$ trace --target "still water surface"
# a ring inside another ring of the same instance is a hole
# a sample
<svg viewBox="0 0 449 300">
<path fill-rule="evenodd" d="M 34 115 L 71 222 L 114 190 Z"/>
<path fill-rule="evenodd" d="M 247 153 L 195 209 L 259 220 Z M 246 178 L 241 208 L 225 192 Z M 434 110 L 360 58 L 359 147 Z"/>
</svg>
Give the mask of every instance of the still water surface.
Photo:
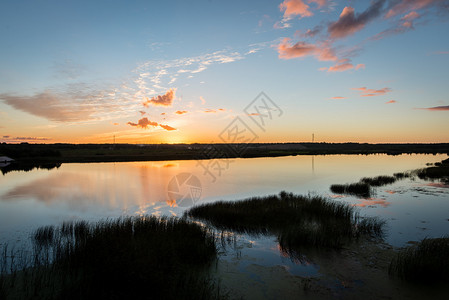
<svg viewBox="0 0 449 300">
<path fill-rule="evenodd" d="M 408 241 L 449 234 L 449 187 L 424 181 L 407 179 L 394 184 L 378 188 L 374 197 L 370 199 L 359 199 L 355 197 L 334 195 L 329 190 L 330 184 L 357 182 L 361 177 L 383 175 L 425 167 L 427 163 L 433 163 L 445 159 L 447 155 L 403 155 L 399 156 L 377 155 L 330 155 L 326 156 L 297 156 L 269 158 L 232 159 L 221 165 L 222 170 L 210 163 L 211 173 L 205 173 L 203 167 L 212 161 L 202 161 L 203 168 L 195 161 L 136 162 L 111 163 L 65 164 L 58 168 L 50 170 L 14 171 L 0 176 L 0 244 L 19 245 L 27 241 L 32 230 L 42 225 L 59 225 L 64 221 L 84 219 L 92 221 L 126 215 L 141 215 L 145 214 L 182 216 L 183 211 L 193 204 L 211 202 L 219 200 L 235 200 L 253 196 L 276 194 L 283 190 L 300 194 L 315 194 L 327 196 L 339 201 L 345 201 L 360 207 L 361 214 L 379 216 L 387 220 L 388 232 L 386 241 L 395 246 L 402 246 Z M 273 238 L 258 239 L 256 242 L 247 237 L 245 249 L 252 248 L 252 256 L 265 256 L 264 263 L 270 265 L 283 261 Z"/>
</svg>

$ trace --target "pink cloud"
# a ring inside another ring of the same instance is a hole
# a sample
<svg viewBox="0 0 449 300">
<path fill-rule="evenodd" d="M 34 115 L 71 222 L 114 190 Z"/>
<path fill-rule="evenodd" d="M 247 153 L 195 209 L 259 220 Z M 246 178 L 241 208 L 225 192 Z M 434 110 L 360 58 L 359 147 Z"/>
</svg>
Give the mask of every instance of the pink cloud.
<svg viewBox="0 0 449 300">
<path fill-rule="evenodd" d="M 377 90 L 373 89 L 369 89 L 365 87 L 362 87 L 358 88 L 353 88 L 351 89 L 360 91 L 362 97 L 367 97 L 374 96 L 383 95 L 387 93 L 392 91 L 391 88 L 386 87 L 382 89 Z"/>
<path fill-rule="evenodd" d="M 151 103 L 151 105 L 160 106 L 171 106 L 175 97 L 175 95 L 176 89 L 170 89 L 163 95 L 159 95 L 150 99 L 146 98 L 146 101 L 142 104 L 146 107 L 148 107 Z"/>
<path fill-rule="evenodd" d="M 176 130 L 176 129 L 168 125 L 159 124 L 161 125 L 159 126 L 168 131 L 171 131 Z"/>
<path fill-rule="evenodd" d="M 390 18 L 399 14 L 406 13 L 410 11 L 418 10 L 426 7 L 432 4 L 435 4 L 442 1 L 440 0 L 402 0 L 397 2 L 390 8 L 385 16 L 386 18 Z"/>
<path fill-rule="evenodd" d="M 284 0 L 279 6 L 281 12 L 284 11 L 284 18 L 287 18 L 299 15 L 302 17 L 308 17 L 313 15 L 313 13 L 309 11 L 310 7 L 301 0 Z"/>
<path fill-rule="evenodd" d="M 331 99 L 344 99 L 347 97 L 338 96 L 334 96 L 336 97 L 332 97 Z"/>
<path fill-rule="evenodd" d="M 377 0 L 373 2 L 373 4 L 362 13 L 356 15 L 353 7 L 347 6 L 343 9 L 337 21 L 331 23 L 328 27 L 328 31 L 331 38 L 342 38 L 355 33 L 363 29 L 366 24 L 378 16 L 382 12 L 382 8 L 384 1 Z"/>
<path fill-rule="evenodd" d="M 165 115 L 167 114 L 163 112 L 162 114 L 161 112 L 161 115 Z"/>
<path fill-rule="evenodd" d="M 390 100 L 390 101 L 385 102 L 385 104 L 391 104 L 396 103 L 398 102 L 394 100 Z"/>
<path fill-rule="evenodd" d="M 400 19 L 402 22 L 403 20 L 402 26 L 409 28 L 412 28 L 413 26 L 413 21 L 421 16 L 417 13 L 418 12 L 412 11 Z"/>
<path fill-rule="evenodd" d="M 288 59 L 304 57 L 314 55 L 319 61 L 333 61 L 337 60 L 334 50 L 329 47 L 326 43 L 321 44 L 323 45 L 318 46 L 314 44 L 310 44 L 301 41 L 294 44 L 291 43 L 291 39 L 285 37 L 283 40 L 277 47 L 280 59 Z"/>
<path fill-rule="evenodd" d="M 158 124 L 157 122 L 153 122 L 148 119 L 146 117 L 139 120 L 138 123 L 129 122 L 126 124 L 137 127 L 142 127 L 140 128 L 146 129 L 150 126 L 151 126 L 155 127 L 159 125 Z"/>
<path fill-rule="evenodd" d="M 349 59 L 340 59 L 342 60 L 338 60 L 338 61 L 335 65 L 328 68 L 325 68 L 325 67 L 318 69 L 322 71 L 333 72 L 341 72 L 353 69 L 357 70 L 361 68 L 365 68 L 365 65 L 363 64 L 359 64 L 354 67 L 354 66 Z"/>
<path fill-rule="evenodd" d="M 327 71 L 330 72 L 341 72 L 352 69 L 354 68 L 353 64 L 349 62 L 349 59 L 344 59 L 342 60 L 341 60 L 336 64 L 335 65 L 328 68 Z"/>
</svg>

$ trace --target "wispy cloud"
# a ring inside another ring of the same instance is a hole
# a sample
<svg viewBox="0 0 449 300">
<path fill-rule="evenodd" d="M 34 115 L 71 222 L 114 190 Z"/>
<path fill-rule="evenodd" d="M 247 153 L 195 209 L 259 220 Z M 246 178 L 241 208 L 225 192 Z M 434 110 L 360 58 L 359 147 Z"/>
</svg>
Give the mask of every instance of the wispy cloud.
<svg viewBox="0 0 449 300">
<path fill-rule="evenodd" d="M 8 94 L 0 94 L 0 99 L 5 103 L 17 109 L 52 121 L 61 122 L 72 122 L 85 121 L 104 118 L 106 114 L 111 114 L 120 110 L 118 102 L 112 101 L 108 101 L 108 96 L 103 92 L 86 92 L 81 89 L 60 93 L 48 90 L 31 96 L 16 96 Z"/>
<path fill-rule="evenodd" d="M 369 89 L 365 87 L 362 87 L 358 88 L 353 88 L 351 89 L 359 91 L 362 97 L 367 97 L 383 95 L 392 91 L 392 89 L 387 87 L 380 89 L 377 90 L 373 89 Z"/>
<path fill-rule="evenodd" d="M 178 79 L 182 76 L 185 78 L 191 78 L 195 75 L 206 70 L 211 66 L 217 64 L 222 64 L 231 63 L 242 59 L 245 57 L 237 51 L 229 50 L 222 50 L 193 57 L 187 57 L 171 60 L 160 60 L 156 61 L 150 60 L 139 65 L 134 71 L 137 75 L 134 81 L 134 97 L 138 98 L 151 97 L 167 90 L 171 89 Z"/>
<path fill-rule="evenodd" d="M 328 68 L 324 67 L 319 69 L 322 71 L 333 72 L 341 72 L 353 69 L 357 70 L 366 68 L 364 64 L 357 64 L 355 67 L 352 63 L 350 59 L 341 59 L 340 61 L 339 59 L 335 65 Z"/>
<path fill-rule="evenodd" d="M 220 109 L 207 109 L 202 112 L 207 113 L 212 113 L 223 112 L 227 110 L 223 108 L 218 108 Z"/>
<path fill-rule="evenodd" d="M 410 11 L 419 10 L 427 7 L 431 5 L 438 4 L 442 3 L 444 1 L 438 0 L 400 0 L 398 1 L 391 1 L 390 3 L 390 7 L 385 16 L 386 18 L 390 18 L 395 16 L 399 14 L 403 14 L 408 12 Z"/>
<path fill-rule="evenodd" d="M 386 104 L 390 104 L 397 103 L 397 101 L 395 100 L 390 100 L 384 103 Z"/>
<path fill-rule="evenodd" d="M 447 106 L 440 106 L 425 108 L 416 108 L 419 109 L 433 111 L 449 111 L 449 105 Z"/>
<path fill-rule="evenodd" d="M 449 54 L 449 51 L 436 51 L 434 52 L 433 53 L 433 54 L 440 55 L 444 55 Z"/>
<path fill-rule="evenodd" d="M 300 57 L 312 56 L 316 57 L 319 61 L 333 61 L 337 60 L 334 50 L 325 43 L 319 45 L 311 44 L 301 41 L 294 44 L 292 43 L 290 38 L 284 38 L 281 43 L 277 45 L 278 52 L 279 54 L 279 58 L 283 59 L 302 58 Z"/>
<path fill-rule="evenodd" d="M 0 138 L 0 141 L 10 143 L 30 142 L 42 142 L 49 141 L 53 140 L 51 138 L 43 137 L 18 136 L 14 137 L 9 135 L 5 135 Z"/>
<path fill-rule="evenodd" d="M 345 99 L 346 97 L 339 96 L 335 96 L 330 99 L 333 99 L 337 100 L 340 99 Z"/>
</svg>

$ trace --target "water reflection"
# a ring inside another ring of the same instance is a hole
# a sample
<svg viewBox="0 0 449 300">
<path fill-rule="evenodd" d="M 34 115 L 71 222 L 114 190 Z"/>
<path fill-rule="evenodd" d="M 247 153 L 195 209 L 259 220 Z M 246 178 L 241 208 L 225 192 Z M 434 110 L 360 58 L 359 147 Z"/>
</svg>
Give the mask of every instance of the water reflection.
<svg viewBox="0 0 449 300">
<path fill-rule="evenodd" d="M 40 165 L 20 169 L 28 172 L 2 168 L 3 175 L 0 179 L 0 239 L 6 236 L 13 236 L 19 227 L 25 231 L 40 225 L 59 224 L 67 219 L 88 219 L 92 220 L 129 214 L 181 215 L 187 206 L 181 205 L 178 198 L 169 196 L 168 190 L 169 182 L 179 174 L 186 173 L 196 176 L 201 184 L 201 196 L 196 202 L 203 203 L 221 200 L 233 200 L 278 193 L 283 190 L 299 194 L 314 193 L 320 195 L 334 197 L 336 201 L 346 201 L 365 209 L 369 208 L 370 213 L 388 218 L 401 212 L 423 213 L 422 206 L 428 208 L 430 215 L 441 214 L 442 208 L 449 209 L 449 205 L 442 203 L 434 204 L 436 195 L 447 197 L 447 188 L 435 183 L 425 186 L 429 182 L 418 182 L 412 183 L 406 180 L 389 187 L 374 199 L 361 200 L 354 197 L 329 195 L 329 185 L 338 182 L 354 182 L 363 177 L 394 173 L 424 167 L 426 163 L 438 162 L 445 158 L 445 155 L 404 155 L 398 156 L 376 155 L 367 156 L 355 155 L 331 155 L 329 156 L 303 156 L 268 158 L 233 159 L 234 163 L 214 182 L 192 161 L 138 162 Z M 417 201 L 413 202 L 408 199 L 416 196 Z M 417 204 L 418 199 L 424 203 Z"/>
<path fill-rule="evenodd" d="M 15 171 L 22 171 L 29 172 L 36 169 L 41 169 L 50 170 L 55 168 L 59 168 L 61 165 L 61 163 L 49 163 L 27 164 L 20 164 L 16 162 L 14 163 L 7 162 L 5 163 L 1 162 L 3 163 L 0 163 L 0 171 L 1 171 L 3 175 L 5 175 L 10 172 Z"/>
</svg>

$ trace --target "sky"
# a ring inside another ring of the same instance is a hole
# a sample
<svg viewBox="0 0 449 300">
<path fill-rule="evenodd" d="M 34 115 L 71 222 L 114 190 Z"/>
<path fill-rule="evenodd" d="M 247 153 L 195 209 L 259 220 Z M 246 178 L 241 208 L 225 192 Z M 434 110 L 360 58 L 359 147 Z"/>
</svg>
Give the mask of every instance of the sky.
<svg viewBox="0 0 449 300">
<path fill-rule="evenodd" d="M 449 142 L 449 98 L 447 90 L 449 62 L 449 0 L 391 0 L 355 1 L 322 0 L 220 1 L 215 0 L 153 1 L 86 1 L 0 0 L 0 142 L 15 143 L 199 143 L 244 142 L 310 142 L 313 136 L 315 142 L 422 143 Z"/>
</svg>

